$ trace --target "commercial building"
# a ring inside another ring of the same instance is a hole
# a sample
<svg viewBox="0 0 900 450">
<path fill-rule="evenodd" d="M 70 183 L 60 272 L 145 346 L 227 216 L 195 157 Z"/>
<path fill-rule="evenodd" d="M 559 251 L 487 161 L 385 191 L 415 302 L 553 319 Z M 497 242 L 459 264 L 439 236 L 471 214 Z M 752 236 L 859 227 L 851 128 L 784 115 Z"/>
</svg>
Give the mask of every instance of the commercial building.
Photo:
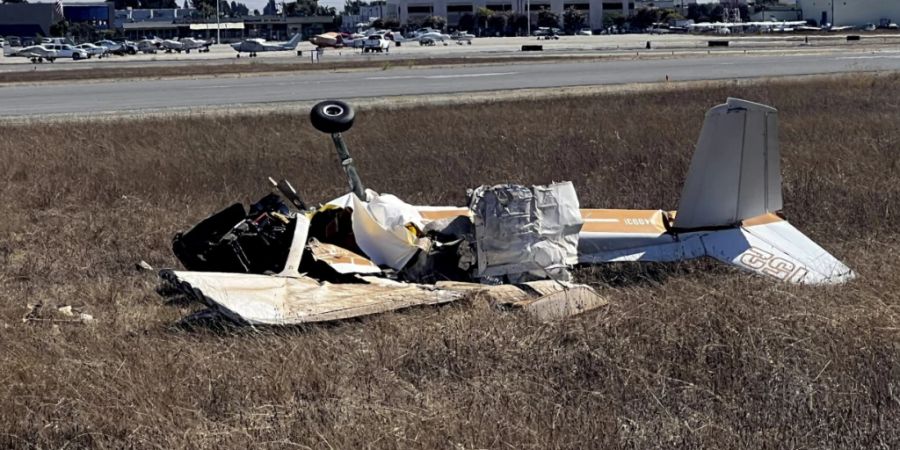
<svg viewBox="0 0 900 450">
<path fill-rule="evenodd" d="M 14 36 L 31 37 L 37 35 L 49 36 L 51 26 L 61 19 L 55 13 L 54 3 L 35 3 L 31 4 L 21 3 L 9 3 L 0 5 L 0 36 Z"/>
<path fill-rule="evenodd" d="M 81 23 L 87 23 L 99 30 L 108 29 L 113 27 L 115 15 L 114 2 L 94 2 L 92 3 L 66 3 L 62 10 L 65 18 L 70 24 Z"/>
<path fill-rule="evenodd" d="M 496 11 L 506 11 L 523 15 L 530 11 L 531 23 L 536 25 L 538 13 L 541 9 L 547 9 L 562 17 L 564 11 L 570 7 L 585 12 L 587 26 L 593 29 L 603 28 L 603 18 L 605 14 L 613 14 L 624 17 L 629 17 L 635 10 L 634 0 L 467 0 L 398 0 L 397 5 L 401 25 L 408 25 L 418 23 L 430 16 L 440 16 L 446 18 L 448 26 L 455 27 L 459 22 L 460 18 L 467 14 L 474 14 L 481 8 L 487 8 Z"/>
<path fill-rule="evenodd" d="M 869 24 L 881 25 L 883 21 L 890 22 L 900 22 L 900 1 L 894 0 L 780 0 L 784 4 L 795 4 L 802 12 L 802 19 L 811 20 L 821 24 L 831 23 L 836 26 L 861 26 Z"/>
</svg>

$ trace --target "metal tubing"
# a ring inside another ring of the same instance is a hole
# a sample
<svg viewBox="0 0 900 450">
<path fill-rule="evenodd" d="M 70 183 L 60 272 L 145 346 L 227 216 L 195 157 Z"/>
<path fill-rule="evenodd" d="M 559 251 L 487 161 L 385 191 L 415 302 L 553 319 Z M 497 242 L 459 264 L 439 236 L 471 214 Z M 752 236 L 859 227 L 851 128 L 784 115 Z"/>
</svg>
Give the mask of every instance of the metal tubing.
<svg viewBox="0 0 900 450">
<path fill-rule="evenodd" d="M 351 191 L 357 195 L 361 200 L 366 201 L 365 190 L 357 171 L 353 164 L 353 160 L 350 155 L 347 147 L 342 137 L 341 133 L 332 133 L 331 135 L 342 166 L 349 180 Z"/>
</svg>

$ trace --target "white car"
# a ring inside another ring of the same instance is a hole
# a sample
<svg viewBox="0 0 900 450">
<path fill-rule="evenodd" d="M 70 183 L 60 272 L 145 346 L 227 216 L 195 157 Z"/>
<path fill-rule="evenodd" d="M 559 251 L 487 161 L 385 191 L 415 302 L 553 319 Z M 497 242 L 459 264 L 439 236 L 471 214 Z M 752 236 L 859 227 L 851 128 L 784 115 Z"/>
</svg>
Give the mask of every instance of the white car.
<svg viewBox="0 0 900 450">
<path fill-rule="evenodd" d="M 69 58 L 76 60 L 87 59 L 89 56 L 88 52 L 84 50 L 68 44 L 45 44 L 42 46 L 49 50 L 56 51 L 59 58 Z"/>
<path fill-rule="evenodd" d="M 99 58 L 103 58 L 107 54 L 108 50 L 106 47 L 100 46 L 90 43 L 82 43 L 84 44 L 77 45 L 76 48 L 83 50 L 87 53 L 89 58 L 95 56 Z"/>
<path fill-rule="evenodd" d="M 582 28 L 575 34 L 582 36 L 592 36 L 593 34 L 591 29 L 589 28 Z"/>
<path fill-rule="evenodd" d="M 363 53 L 374 52 L 385 52 L 389 51 L 391 41 L 387 39 L 381 34 L 373 34 L 368 36 L 365 40 L 363 44 Z"/>
</svg>

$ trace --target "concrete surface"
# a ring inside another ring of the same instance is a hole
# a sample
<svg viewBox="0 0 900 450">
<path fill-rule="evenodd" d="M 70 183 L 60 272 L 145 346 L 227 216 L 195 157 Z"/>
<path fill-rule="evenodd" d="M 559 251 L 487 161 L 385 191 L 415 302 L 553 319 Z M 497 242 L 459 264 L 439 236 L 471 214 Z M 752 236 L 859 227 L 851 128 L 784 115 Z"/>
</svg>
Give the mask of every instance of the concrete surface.
<svg viewBox="0 0 900 450">
<path fill-rule="evenodd" d="M 242 77 L 85 82 L 81 83 L 11 84 L 0 87 L 0 117 L 15 117 L 69 114 L 85 115 L 121 111 L 130 112 L 171 108 L 195 108 L 305 101 L 333 98 L 343 99 L 556 87 L 661 82 L 668 76 L 671 81 L 704 80 L 839 73 L 862 71 L 900 71 L 900 52 L 882 52 L 875 54 L 845 54 L 793 56 L 732 56 L 563 63 L 537 63 L 421 69 L 359 70 L 343 72 L 312 72 Z"/>
</svg>

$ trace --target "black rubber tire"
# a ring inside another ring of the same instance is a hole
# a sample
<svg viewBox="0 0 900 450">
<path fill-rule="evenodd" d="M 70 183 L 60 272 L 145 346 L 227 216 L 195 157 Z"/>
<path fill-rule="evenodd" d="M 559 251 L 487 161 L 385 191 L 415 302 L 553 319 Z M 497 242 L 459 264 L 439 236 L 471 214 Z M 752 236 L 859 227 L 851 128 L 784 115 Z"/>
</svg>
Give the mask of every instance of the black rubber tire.
<svg viewBox="0 0 900 450">
<path fill-rule="evenodd" d="M 355 113 L 351 106 L 343 101 L 335 100 L 326 100 L 315 105 L 310 112 L 310 119 L 313 126 L 321 132 L 329 134 L 345 132 L 352 127 L 355 117 Z"/>
</svg>

